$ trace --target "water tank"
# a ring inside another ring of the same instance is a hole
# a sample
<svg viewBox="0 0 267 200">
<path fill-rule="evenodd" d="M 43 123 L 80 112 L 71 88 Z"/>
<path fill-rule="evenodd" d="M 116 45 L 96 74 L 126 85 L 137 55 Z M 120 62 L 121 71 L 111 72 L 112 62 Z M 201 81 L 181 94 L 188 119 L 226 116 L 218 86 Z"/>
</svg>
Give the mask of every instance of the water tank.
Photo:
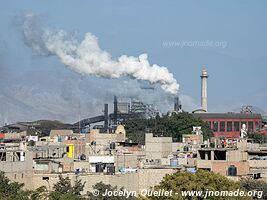
<svg viewBox="0 0 267 200">
<path fill-rule="evenodd" d="M 115 142 L 111 142 L 113 143 L 110 143 L 110 149 L 115 149 Z"/>
<path fill-rule="evenodd" d="M 190 168 L 186 168 L 186 170 L 187 172 L 196 173 L 196 168 L 194 167 L 188 167 Z"/>
<path fill-rule="evenodd" d="M 178 159 L 174 158 L 170 160 L 170 166 L 173 167 L 177 167 L 178 165 Z"/>
<path fill-rule="evenodd" d="M 75 171 L 75 175 L 81 174 L 80 173 L 80 169 L 78 167 Z"/>
<path fill-rule="evenodd" d="M 81 154 L 80 159 L 81 160 L 86 160 L 86 155 L 85 154 Z"/>
<path fill-rule="evenodd" d="M 85 134 L 86 132 L 86 131 L 83 127 L 81 130 L 81 134 Z"/>
<path fill-rule="evenodd" d="M 228 168 L 228 176 L 237 176 L 237 170 L 236 166 L 232 165 L 231 164 Z"/>
</svg>

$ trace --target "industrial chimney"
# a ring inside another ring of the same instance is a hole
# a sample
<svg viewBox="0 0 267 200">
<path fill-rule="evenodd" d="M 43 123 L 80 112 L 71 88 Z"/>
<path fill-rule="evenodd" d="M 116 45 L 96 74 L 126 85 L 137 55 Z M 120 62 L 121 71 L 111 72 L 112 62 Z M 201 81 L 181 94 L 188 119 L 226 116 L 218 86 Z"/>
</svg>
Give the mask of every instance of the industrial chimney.
<svg viewBox="0 0 267 200">
<path fill-rule="evenodd" d="M 108 104 L 104 104 L 104 129 L 107 130 L 108 130 L 108 116 L 109 118 L 108 113 Z"/>
<path fill-rule="evenodd" d="M 182 106 L 178 96 L 177 95 L 174 99 L 174 111 L 176 112 L 180 112 L 182 110 Z"/>
<path fill-rule="evenodd" d="M 206 111 L 207 113 L 207 84 L 208 74 L 205 68 L 203 68 L 202 73 L 200 77 L 201 77 L 201 105 L 202 109 Z"/>
<path fill-rule="evenodd" d="M 114 117 L 113 121 L 114 125 L 117 125 L 118 109 L 118 105 L 117 96 L 114 96 Z"/>
</svg>

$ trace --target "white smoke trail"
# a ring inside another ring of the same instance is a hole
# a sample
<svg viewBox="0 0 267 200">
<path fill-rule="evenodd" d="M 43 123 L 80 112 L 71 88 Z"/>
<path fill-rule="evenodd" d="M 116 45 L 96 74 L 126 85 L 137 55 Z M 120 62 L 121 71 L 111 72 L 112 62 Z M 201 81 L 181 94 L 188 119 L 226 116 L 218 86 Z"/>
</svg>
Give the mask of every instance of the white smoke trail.
<svg viewBox="0 0 267 200">
<path fill-rule="evenodd" d="M 84 39 L 80 42 L 72 35 L 63 30 L 55 30 L 41 25 L 36 14 L 28 13 L 20 17 L 23 36 L 25 40 L 25 44 L 32 48 L 33 51 L 41 55 L 56 55 L 64 65 L 74 71 L 83 75 L 93 75 L 98 77 L 109 78 L 129 77 L 135 79 L 148 81 L 152 84 L 159 83 L 163 90 L 172 94 L 177 94 L 179 86 L 172 73 L 170 73 L 166 67 L 159 66 L 155 64 L 151 65 L 148 60 L 147 54 L 142 54 L 138 57 L 123 55 L 116 60 L 112 59 L 110 54 L 99 47 L 97 39 L 92 33 L 86 33 Z"/>
</svg>

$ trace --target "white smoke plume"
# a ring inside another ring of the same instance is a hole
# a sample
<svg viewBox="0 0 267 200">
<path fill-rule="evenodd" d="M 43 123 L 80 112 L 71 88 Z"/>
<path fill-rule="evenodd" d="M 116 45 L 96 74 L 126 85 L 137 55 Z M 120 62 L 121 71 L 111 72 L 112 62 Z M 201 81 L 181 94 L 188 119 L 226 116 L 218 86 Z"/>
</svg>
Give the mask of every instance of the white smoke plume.
<svg viewBox="0 0 267 200">
<path fill-rule="evenodd" d="M 177 94 L 179 86 L 172 73 L 169 72 L 167 68 L 155 64 L 151 65 L 148 60 L 147 54 L 142 54 L 137 57 L 123 55 L 116 59 L 112 59 L 110 54 L 99 47 L 96 36 L 90 33 L 86 33 L 84 38 L 80 43 L 75 36 L 70 34 L 63 30 L 53 29 L 40 25 L 37 14 L 27 13 L 19 17 L 25 43 L 27 45 L 32 48 L 34 52 L 44 56 L 53 55 L 57 56 L 65 66 L 74 71 L 83 75 L 93 75 L 97 77 L 112 78 L 129 77 L 133 79 L 148 81 L 152 84 L 160 84 L 161 88 L 165 91 L 172 94 Z"/>
</svg>

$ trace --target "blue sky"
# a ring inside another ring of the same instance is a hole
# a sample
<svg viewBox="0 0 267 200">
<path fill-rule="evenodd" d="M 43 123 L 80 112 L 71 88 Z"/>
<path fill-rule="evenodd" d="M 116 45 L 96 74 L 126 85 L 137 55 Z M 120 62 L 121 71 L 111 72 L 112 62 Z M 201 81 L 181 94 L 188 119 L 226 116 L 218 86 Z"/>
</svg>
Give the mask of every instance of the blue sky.
<svg viewBox="0 0 267 200">
<path fill-rule="evenodd" d="M 76 93 L 75 87 L 79 88 L 80 95 L 71 94 L 74 98 L 74 102 L 85 94 L 89 95 L 97 93 L 98 86 L 110 87 L 124 83 L 127 79 L 111 80 L 106 80 L 89 77 L 82 79 L 76 74 L 67 69 L 55 58 L 41 57 L 35 54 L 25 45 L 14 20 L 15 16 L 23 12 L 33 12 L 41 15 L 44 23 L 50 26 L 76 32 L 81 40 L 86 32 L 90 32 L 97 36 L 102 49 L 106 50 L 115 58 L 123 54 L 137 56 L 143 53 L 148 53 L 150 63 L 155 63 L 168 68 L 174 75 L 180 85 L 179 93 L 182 97 L 183 103 L 188 111 L 200 105 L 200 73 L 204 65 L 210 75 L 208 82 L 208 107 L 210 112 L 228 112 L 244 104 L 254 105 L 267 112 L 266 76 L 267 72 L 267 25 L 267 2 L 263 0 L 255 2 L 246 0 L 228 1 L 153 1 L 149 0 L 141 1 L 120 0 L 116 1 L 101 0 L 93 1 L 78 0 L 74 1 L 42 1 L 30 0 L 21 1 L 7 0 L 2 2 L 0 10 L 0 87 L 2 100 L 9 100 L 10 104 L 2 104 L 2 121 L 27 120 L 45 117 L 69 121 L 76 121 L 72 118 L 61 117 L 73 112 L 65 112 L 69 104 L 54 108 L 55 104 L 61 104 L 61 97 L 57 97 L 49 104 L 42 104 L 42 108 L 36 110 L 36 105 L 41 102 L 43 97 L 48 99 L 63 91 Z M 112 92 L 107 90 L 92 101 L 100 108 L 105 101 L 110 98 Z M 86 105 L 92 110 L 81 115 L 85 117 L 95 114 L 97 111 L 90 107 L 90 101 L 80 101 L 86 111 Z M 29 98 L 22 95 L 32 96 L 32 92 L 39 93 L 36 97 Z M 20 118 L 16 116 L 13 112 L 19 112 Z M 204 42 L 210 43 L 205 47 Z M 128 94 L 121 92 L 121 96 Z M 73 82 L 80 83 L 76 86 Z M 182 42 L 186 46 L 181 46 Z M 105 98 L 101 99 L 104 94 Z"/>
</svg>

